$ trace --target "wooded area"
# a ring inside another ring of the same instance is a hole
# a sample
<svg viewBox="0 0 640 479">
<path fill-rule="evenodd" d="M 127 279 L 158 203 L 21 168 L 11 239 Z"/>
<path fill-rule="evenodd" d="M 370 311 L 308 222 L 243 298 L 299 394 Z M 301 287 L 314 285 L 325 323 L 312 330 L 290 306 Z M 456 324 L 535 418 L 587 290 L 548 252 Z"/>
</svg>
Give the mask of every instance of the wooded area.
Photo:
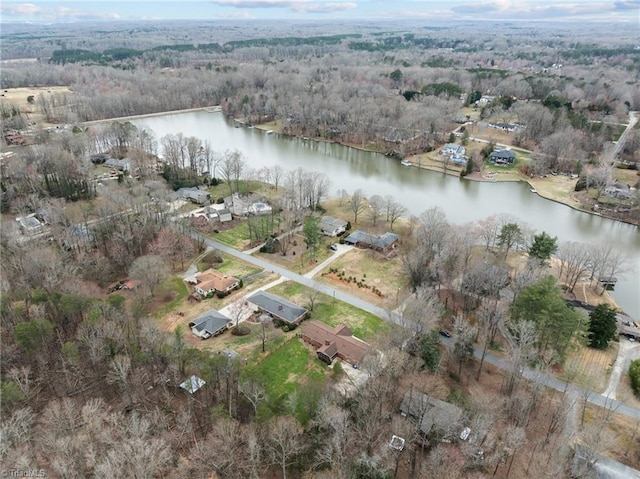
<svg viewBox="0 0 640 479">
<path fill-rule="evenodd" d="M 484 120 L 517 124 L 516 144 L 533 152 L 526 174 L 581 173 L 600 198 L 613 183 L 613 167 L 637 171 L 640 131 L 635 127 L 613 158 L 610 149 L 633 110 L 640 110 L 640 53 L 634 26 L 622 25 L 595 46 L 593 30 L 579 25 L 462 25 L 434 29 L 402 24 L 280 27 L 259 23 L 239 31 L 233 23 L 106 24 L 99 32 L 82 25 L 3 25 L 1 89 L 45 87 L 20 106 L 0 97 L 3 134 L 0 327 L 2 332 L 0 463 L 9 471 L 44 469 L 50 477 L 164 477 L 277 478 L 569 477 L 572 445 L 579 444 L 636 466 L 640 463 L 640 421 L 616 418 L 611 410 L 589 405 L 590 385 L 581 393 L 545 390 L 542 376 L 572 373 L 565 360 L 588 343 L 606 350 L 611 340 L 611 312 L 589 316 L 566 303 L 583 288 L 606 298 L 600 278 L 625 274 L 632 266 L 610 245 L 560 241 L 506 214 L 463 225 L 453 225 L 439 207 L 412 217 L 397 199 L 344 190 L 333 200 L 351 226 L 398 233 L 399 247 L 387 256 L 370 252 L 371 259 L 404 278 L 379 332 L 364 338 L 375 350 L 360 367 L 367 378 L 347 391 L 337 386 L 351 377 L 347 361 L 326 368 L 292 331 L 263 326 L 248 330 L 259 346 L 248 359 L 233 359 L 193 342 L 189 330 L 178 325 L 170 334 L 158 325 L 194 306 L 183 278 L 192 262 L 196 268 L 220 225 L 189 217 L 190 207 L 179 189 L 196 187 L 214 204 L 240 193 L 247 204 L 266 201 L 273 207 L 268 216 L 233 214 L 232 231 L 251 247 L 278 236 L 272 255 L 288 256 L 298 233 L 303 236 L 310 265 L 325 244 L 319 225 L 329 199 L 331 179 L 317 172 L 278 167 L 249 170 L 239 150 L 219 151 L 209 142 L 177 133 L 158 138 L 124 119 L 90 124 L 84 122 L 220 104 L 225 115 L 246 125 L 271 124 L 283 133 L 332 140 L 402 158 L 441 146 L 471 110 Z M 418 419 L 399 415 L 405 393 L 415 391 L 445 401 L 462 411 L 447 427 L 423 431 L 424 407 Z M 300 293 L 315 320 L 337 302 L 315 291 Z M 245 290 L 201 301 L 231 308 L 238 328 Z M 194 374 L 207 385 L 191 394 L 180 384 Z M 505 360 L 506 370 L 488 363 L 493 355 Z"/>
</svg>

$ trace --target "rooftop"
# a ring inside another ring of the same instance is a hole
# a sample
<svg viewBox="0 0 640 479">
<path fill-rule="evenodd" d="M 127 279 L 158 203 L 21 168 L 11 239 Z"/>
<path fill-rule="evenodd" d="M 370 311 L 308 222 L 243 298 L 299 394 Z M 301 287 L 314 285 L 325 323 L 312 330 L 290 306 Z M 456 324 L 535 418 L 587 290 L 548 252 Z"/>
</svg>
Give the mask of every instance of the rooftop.
<svg viewBox="0 0 640 479">
<path fill-rule="evenodd" d="M 286 300 L 286 299 L 280 297 L 264 291 L 259 291 L 247 298 L 248 301 L 274 316 L 286 322 L 293 323 L 306 313 L 306 309 Z"/>
<path fill-rule="evenodd" d="M 229 276 L 219 271 L 213 269 L 209 269 L 201 273 L 196 274 L 195 278 L 198 280 L 198 287 L 204 291 L 208 291 L 214 289 L 217 291 L 225 291 L 239 281 L 234 276 Z"/>
</svg>

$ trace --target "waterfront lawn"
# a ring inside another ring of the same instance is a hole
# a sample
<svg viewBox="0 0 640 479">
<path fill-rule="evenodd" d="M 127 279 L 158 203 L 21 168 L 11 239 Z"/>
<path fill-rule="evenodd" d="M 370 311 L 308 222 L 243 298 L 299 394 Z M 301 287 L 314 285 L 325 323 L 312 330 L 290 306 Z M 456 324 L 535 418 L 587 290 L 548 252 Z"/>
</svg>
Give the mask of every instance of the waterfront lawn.
<svg viewBox="0 0 640 479">
<path fill-rule="evenodd" d="M 366 341 L 374 339 L 378 335 L 387 331 L 388 325 L 379 317 L 343 302 L 323 293 L 317 293 L 314 303 L 314 310 L 310 312 L 310 318 L 334 326 L 341 324 L 347 325 L 357 337 Z M 313 291 L 308 287 L 288 281 L 271 288 L 269 292 L 282 296 L 299 305 L 309 308 L 310 304 L 309 298 Z"/>
</svg>

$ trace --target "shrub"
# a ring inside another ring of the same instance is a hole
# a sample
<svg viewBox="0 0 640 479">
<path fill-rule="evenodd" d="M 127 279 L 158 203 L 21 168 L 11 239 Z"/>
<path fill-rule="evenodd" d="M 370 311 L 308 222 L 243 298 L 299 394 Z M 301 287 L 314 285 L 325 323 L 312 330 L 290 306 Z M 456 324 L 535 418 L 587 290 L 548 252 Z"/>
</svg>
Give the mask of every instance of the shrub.
<svg viewBox="0 0 640 479">
<path fill-rule="evenodd" d="M 640 397 L 640 359 L 639 359 L 632 362 L 629 368 L 628 372 L 632 388 L 636 396 Z"/>
<path fill-rule="evenodd" d="M 250 329 L 247 325 L 241 323 L 236 326 L 234 326 L 231 330 L 232 335 L 237 336 L 244 336 L 250 334 L 251 330 Z"/>
</svg>

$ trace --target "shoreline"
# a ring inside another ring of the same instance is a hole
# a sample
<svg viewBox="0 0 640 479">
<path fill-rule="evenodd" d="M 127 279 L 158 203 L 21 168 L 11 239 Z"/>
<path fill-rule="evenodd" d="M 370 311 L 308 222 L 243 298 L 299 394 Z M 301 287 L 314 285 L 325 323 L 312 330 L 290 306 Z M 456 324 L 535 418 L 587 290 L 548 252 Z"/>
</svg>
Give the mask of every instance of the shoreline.
<svg viewBox="0 0 640 479">
<path fill-rule="evenodd" d="M 528 178 L 523 177 L 518 173 L 513 173 L 516 177 L 500 179 L 497 172 L 496 178 L 490 179 L 486 179 L 482 177 L 482 172 L 474 172 L 461 178 L 471 181 L 484 182 L 526 182 L 531 189 L 534 189 L 536 194 L 542 198 L 571 208 L 576 211 L 593 215 L 630 225 L 640 227 L 638 224 L 628 221 L 603 215 L 593 211 L 540 192 Z M 175 110 L 122 117 L 88 121 L 77 124 L 87 126 L 106 122 L 120 121 L 186 113 L 201 111 L 222 112 L 221 105 L 214 105 L 180 110 Z M 312 137 L 306 139 L 313 141 L 338 144 L 347 147 L 370 153 L 377 153 L 384 156 L 388 156 L 383 153 L 368 148 L 362 147 L 352 144 L 346 144 L 338 141 Z M 409 157 L 413 167 L 444 174 L 454 177 L 460 178 L 459 171 L 455 170 L 451 171 L 446 171 L 426 165 L 416 165 Z M 275 124 L 271 128 L 269 124 L 259 124 L 251 126 L 262 131 L 272 131 L 279 134 L 285 135 Z M 306 138 L 297 135 L 286 134 L 286 135 L 300 139 Z M 237 121 L 240 119 L 230 119 L 230 121 Z M 248 125 L 244 124 L 241 126 L 245 127 Z"/>
</svg>

